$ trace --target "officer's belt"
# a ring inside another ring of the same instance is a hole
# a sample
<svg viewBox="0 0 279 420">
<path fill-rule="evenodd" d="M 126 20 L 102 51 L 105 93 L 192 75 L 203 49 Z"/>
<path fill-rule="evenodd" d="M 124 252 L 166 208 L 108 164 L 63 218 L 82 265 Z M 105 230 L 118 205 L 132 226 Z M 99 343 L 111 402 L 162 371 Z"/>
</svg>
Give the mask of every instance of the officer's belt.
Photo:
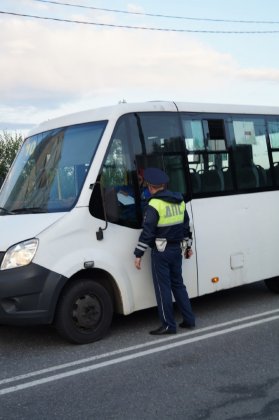
<svg viewBox="0 0 279 420">
<path fill-rule="evenodd" d="M 169 244 L 182 244 L 180 243 L 184 240 L 183 239 L 179 240 L 171 240 L 164 238 L 155 238 L 159 240 L 166 241 L 168 245 Z"/>
</svg>

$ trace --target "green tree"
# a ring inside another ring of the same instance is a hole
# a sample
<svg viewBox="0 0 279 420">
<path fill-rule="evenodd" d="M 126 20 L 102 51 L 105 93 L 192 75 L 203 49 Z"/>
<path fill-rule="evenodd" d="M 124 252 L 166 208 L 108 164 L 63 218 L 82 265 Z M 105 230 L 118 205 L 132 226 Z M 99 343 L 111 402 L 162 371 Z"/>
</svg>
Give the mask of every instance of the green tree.
<svg viewBox="0 0 279 420">
<path fill-rule="evenodd" d="M 23 141 L 23 137 L 22 134 L 15 133 L 14 135 L 9 134 L 7 131 L 3 131 L 3 134 L 0 133 L 0 186 L 2 182 L 6 176 L 11 165 Z"/>
</svg>

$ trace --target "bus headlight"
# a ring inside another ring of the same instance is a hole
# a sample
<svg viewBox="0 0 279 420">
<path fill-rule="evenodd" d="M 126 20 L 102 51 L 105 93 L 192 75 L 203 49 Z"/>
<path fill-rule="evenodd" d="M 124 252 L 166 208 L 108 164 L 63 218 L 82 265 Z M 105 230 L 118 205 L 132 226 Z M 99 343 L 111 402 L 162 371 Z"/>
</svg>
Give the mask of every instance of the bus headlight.
<svg viewBox="0 0 279 420">
<path fill-rule="evenodd" d="M 30 240 L 24 241 L 15 245 L 8 249 L 4 256 L 1 266 L 1 270 L 5 270 L 23 266 L 27 265 L 31 262 L 35 255 L 38 246 L 39 240 L 34 238 Z"/>
</svg>

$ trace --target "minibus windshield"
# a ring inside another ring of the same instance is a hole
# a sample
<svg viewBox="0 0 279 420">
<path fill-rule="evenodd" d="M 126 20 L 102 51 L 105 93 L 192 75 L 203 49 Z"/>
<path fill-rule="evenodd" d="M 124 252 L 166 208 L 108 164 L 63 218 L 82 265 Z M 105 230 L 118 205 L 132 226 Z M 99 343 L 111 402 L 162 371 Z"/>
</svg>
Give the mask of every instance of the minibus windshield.
<svg viewBox="0 0 279 420">
<path fill-rule="evenodd" d="M 50 130 L 27 138 L 17 156 L 0 194 L 0 208 L 5 209 L 0 212 L 0 215 L 53 212 L 60 211 L 69 211 L 74 205 L 78 198 L 92 160 L 106 125 L 106 121 L 82 124 Z"/>
</svg>

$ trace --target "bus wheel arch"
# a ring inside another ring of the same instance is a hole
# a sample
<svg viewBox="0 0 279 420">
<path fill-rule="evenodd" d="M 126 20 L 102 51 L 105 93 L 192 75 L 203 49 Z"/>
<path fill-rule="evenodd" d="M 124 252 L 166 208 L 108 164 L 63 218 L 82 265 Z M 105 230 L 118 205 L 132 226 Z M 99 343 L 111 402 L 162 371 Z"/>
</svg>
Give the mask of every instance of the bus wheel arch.
<svg viewBox="0 0 279 420">
<path fill-rule="evenodd" d="M 57 302 L 55 318 L 54 322 L 57 330 L 61 336 L 71 342 L 79 344 L 84 344 L 96 341 L 100 339 L 107 333 L 112 321 L 114 311 L 121 311 L 121 302 L 120 293 L 114 281 L 109 274 L 102 270 L 96 269 L 83 270 L 73 276 L 66 284 L 63 289 Z"/>
</svg>

